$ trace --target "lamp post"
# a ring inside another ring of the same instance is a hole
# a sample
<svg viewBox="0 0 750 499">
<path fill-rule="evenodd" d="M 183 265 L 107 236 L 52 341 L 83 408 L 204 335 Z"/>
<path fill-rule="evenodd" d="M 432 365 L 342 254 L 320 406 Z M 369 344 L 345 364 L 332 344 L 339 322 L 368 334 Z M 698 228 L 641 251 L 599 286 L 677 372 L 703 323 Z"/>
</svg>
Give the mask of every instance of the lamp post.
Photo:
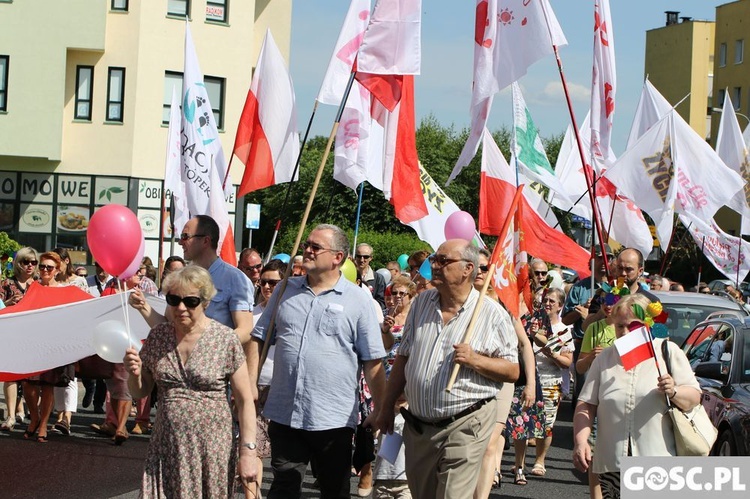
<svg viewBox="0 0 750 499">
<path fill-rule="evenodd" d="M 735 114 L 745 119 L 748 123 L 749 126 L 750 124 L 750 117 L 736 110 L 735 109 Z M 720 114 L 724 111 L 720 108 L 711 108 L 711 112 Z"/>
</svg>

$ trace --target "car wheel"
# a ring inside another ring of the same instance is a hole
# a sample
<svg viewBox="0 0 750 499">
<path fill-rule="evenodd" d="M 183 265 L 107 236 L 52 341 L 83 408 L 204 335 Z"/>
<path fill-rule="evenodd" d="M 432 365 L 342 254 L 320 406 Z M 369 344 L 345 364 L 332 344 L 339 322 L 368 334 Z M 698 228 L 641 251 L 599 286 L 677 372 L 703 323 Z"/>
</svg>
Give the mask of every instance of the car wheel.
<svg viewBox="0 0 750 499">
<path fill-rule="evenodd" d="M 726 430 L 722 432 L 717 441 L 715 445 L 716 456 L 737 456 L 736 446 L 734 438 L 730 429 L 726 429 Z"/>
</svg>

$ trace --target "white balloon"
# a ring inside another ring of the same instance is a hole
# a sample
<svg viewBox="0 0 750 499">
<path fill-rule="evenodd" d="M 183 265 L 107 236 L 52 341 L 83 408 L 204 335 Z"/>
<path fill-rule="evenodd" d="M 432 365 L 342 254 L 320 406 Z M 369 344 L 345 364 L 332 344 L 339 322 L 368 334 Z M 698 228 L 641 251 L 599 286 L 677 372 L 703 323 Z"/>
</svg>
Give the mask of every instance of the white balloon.
<svg viewBox="0 0 750 499">
<path fill-rule="evenodd" d="M 114 363 L 122 363 L 125 352 L 131 346 L 140 352 L 141 342 L 127 333 L 125 325 L 121 322 L 116 320 L 108 320 L 102 322 L 95 327 L 93 337 L 93 345 L 98 355 L 106 361 Z"/>
<path fill-rule="evenodd" d="M 384 268 L 382 268 L 375 271 L 376 272 L 382 276 L 385 280 L 386 285 L 390 283 L 391 279 L 391 273 L 388 269 Z"/>
</svg>

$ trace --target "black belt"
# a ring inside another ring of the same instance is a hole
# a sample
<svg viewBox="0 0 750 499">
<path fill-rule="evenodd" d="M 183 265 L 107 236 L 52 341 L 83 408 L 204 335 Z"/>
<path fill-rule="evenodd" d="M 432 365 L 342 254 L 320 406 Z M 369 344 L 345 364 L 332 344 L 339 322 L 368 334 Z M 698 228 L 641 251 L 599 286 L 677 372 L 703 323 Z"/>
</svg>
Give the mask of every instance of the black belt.
<svg viewBox="0 0 750 499">
<path fill-rule="evenodd" d="M 488 403 L 497 399 L 495 397 L 491 397 L 476 402 L 453 416 L 433 422 L 420 420 L 404 407 L 399 410 L 405 421 L 412 425 L 417 433 L 422 434 L 421 425 L 427 425 L 442 429 L 454 422 L 476 411 Z"/>
</svg>

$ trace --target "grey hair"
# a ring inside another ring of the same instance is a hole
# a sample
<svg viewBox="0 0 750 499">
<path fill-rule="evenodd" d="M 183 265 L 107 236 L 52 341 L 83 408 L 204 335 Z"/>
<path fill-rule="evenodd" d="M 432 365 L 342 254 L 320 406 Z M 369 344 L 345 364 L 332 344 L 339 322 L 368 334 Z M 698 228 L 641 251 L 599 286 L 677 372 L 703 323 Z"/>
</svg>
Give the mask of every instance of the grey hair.
<svg viewBox="0 0 750 499">
<path fill-rule="evenodd" d="M 468 241 L 466 245 L 461 251 L 461 258 L 467 262 L 464 263 L 471 263 L 473 266 L 473 270 L 470 278 L 472 283 L 476 277 L 478 273 L 479 267 L 479 249 Z"/>
<path fill-rule="evenodd" d="M 348 249 L 350 245 L 349 240 L 345 232 L 337 226 L 332 224 L 318 224 L 312 231 L 319 231 L 326 230 L 332 232 L 331 245 L 332 243 L 332 249 L 336 251 L 340 251 L 344 253 L 344 258 L 342 259 L 341 266 L 345 262 L 349 255 Z"/>
<path fill-rule="evenodd" d="M 564 290 L 559 288 L 551 288 L 547 290 L 546 296 L 554 295 L 561 307 L 565 302 L 566 300 L 566 294 Z"/>
<path fill-rule="evenodd" d="M 356 248 L 358 251 L 360 247 L 365 247 L 369 248 L 372 253 L 374 253 L 374 250 L 372 246 L 367 243 L 359 243 L 356 247 Z"/>
<path fill-rule="evenodd" d="M 162 290 L 165 295 L 178 288 L 191 286 L 199 290 L 199 295 L 204 306 L 207 307 L 211 300 L 217 293 L 209 273 L 206 269 L 195 264 L 191 264 L 176 271 L 169 273 L 162 283 Z"/>
<path fill-rule="evenodd" d="M 533 258 L 529 264 L 529 268 L 534 268 L 532 267 L 536 264 L 542 264 L 545 268 L 547 267 L 547 263 L 543 260 L 539 258 Z"/>
</svg>

